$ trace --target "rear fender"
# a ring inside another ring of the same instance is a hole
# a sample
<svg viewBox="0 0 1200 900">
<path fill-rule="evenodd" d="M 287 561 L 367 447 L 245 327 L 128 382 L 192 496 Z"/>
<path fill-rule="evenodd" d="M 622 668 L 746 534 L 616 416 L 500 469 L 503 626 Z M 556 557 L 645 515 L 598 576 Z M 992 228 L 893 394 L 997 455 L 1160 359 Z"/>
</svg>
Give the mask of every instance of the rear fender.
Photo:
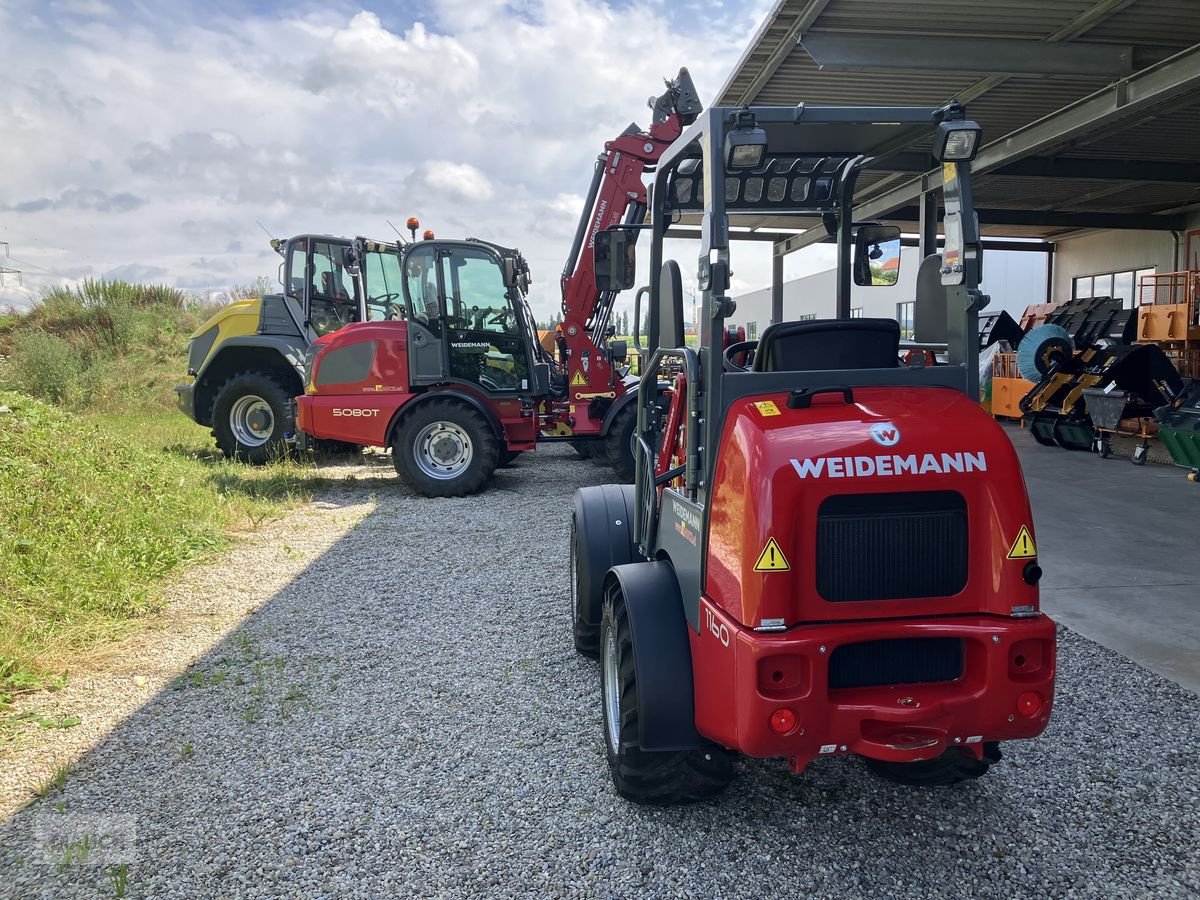
<svg viewBox="0 0 1200 900">
<path fill-rule="evenodd" d="M 591 626 L 600 626 L 603 606 L 603 584 L 610 568 L 633 562 L 637 558 L 632 538 L 632 519 L 634 504 L 634 485 L 605 484 L 577 489 L 574 498 L 574 512 L 576 532 L 576 561 L 580 584 L 579 608 L 582 618 Z"/>
<path fill-rule="evenodd" d="M 689 631 L 674 570 L 669 562 L 661 561 L 635 563 L 613 567 L 607 577 L 619 583 L 629 617 L 636 673 L 640 731 L 639 745 L 645 751 L 677 751 L 714 748 L 714 744 L 700 735 L 695 726 L 694 691 Z"/>
</svg>

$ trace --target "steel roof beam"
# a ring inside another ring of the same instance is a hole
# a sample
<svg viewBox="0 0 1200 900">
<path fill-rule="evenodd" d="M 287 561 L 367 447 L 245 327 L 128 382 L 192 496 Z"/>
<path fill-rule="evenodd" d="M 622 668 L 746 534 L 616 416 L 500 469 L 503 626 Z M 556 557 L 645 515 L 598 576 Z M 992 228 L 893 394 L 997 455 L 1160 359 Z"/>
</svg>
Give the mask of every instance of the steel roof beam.
<svg viewBox="0 0 1200 900">
<path fill-rule="evenodd" d="M 1147 160 L 1131 160 L 1078 157 L 1054 157 L 1039 156 L 1024 158 L 997 168 L 990 174 L 999 175 L 1042 178 L 1129 181 L 1189 184 L 1200 184 L 1200 162 L 1158 162 Z M 931 157 L 923 152 L 894 155 L 869 164 L 868 171 L 914 173 L 927 171 L 932 163 Z"/>
<path fill-rule="evenodd" d="M 978 213 L 981 227 L 998 225 L 1058 228 L 1076 228 L 1163 231 L 1182 230 L 1186 227 L 1187 217 L 1183 215 L 1138 214 L 1091 212 L 1059 212 L 1044 210 L 1029 210 L 994 208 L 979 208 Z M 901 222 L 918 221 L 919 213 L 917 206 L 907 206 L 892 211 L 885 217 L 887 221 Z"/>
<path fill-rule="evenodd" d="M 978 175 L 990 172 L 1051 147 L 1060 145 L 1081 135 L 1107 127 L 1122 119 L 1139 114 L 1200 88 L 1200 43 L 1155 66 L 1142 70 L 1048 116 L 1017 130 L 982 148 L 972 165 L 972 172 Z M 914 200 L 927 190 L 939 188 L 942 182 L 940 167 L 868 200 L 855 209 L 855 218 L 865 220 L 879 217 Z"/>
<path fill-rule="evenodd" d="M 841 71 L 868 71 L 995 74 L 999 75 L 1098 78 L 1109 80 L 1127 76 L 1133 72 L 1133 47 L 1113 44 L 1080 44 L 1011 38 L 980 38 L 959 36 L 949 39 L 869 34 L 818 33 L 804 35 L 799 44 L 822 69 Z"/>
<path fill-rule="evenodd" d="M 778 16 L 792 3 L 787 0 L 781 0 L 767 17 L 764 25 L 751 41 L 745 53 L 734 68 L 733 73 L 717 95 L 715 105 L 740 106 L 752 104 L 764 87 L 796 46 L 801 36 L 807 32 L 832 0 L 805 0 L 785 34 L 771 50 L 767 58 L 758 68 L 750 83 L 734 97 L 726 96 L 733 87 L 734 80 L 748 68 L 752 54 L 761 49 L 760 44 L 769 29 L 778 23 Z"/>
</svg>

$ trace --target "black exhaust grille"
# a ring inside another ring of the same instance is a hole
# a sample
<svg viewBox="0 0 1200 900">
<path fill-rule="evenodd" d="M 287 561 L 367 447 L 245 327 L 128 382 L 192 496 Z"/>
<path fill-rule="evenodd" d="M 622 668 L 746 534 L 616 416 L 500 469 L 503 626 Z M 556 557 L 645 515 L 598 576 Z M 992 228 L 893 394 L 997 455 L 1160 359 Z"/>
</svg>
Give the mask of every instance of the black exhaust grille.
<svg viewBox="0 0 1200 900">
<path fill-rule="evenodd" d="M 963 640 L 958 638 L 907 638 L 874 641 L 838 646 L 831 655 L 829 665 L 829 689 L 835 689 L 953 681 L 961 677 L 963 669 Z"/>
<path fill-rule="evenodd" d="M 953 596 L 966 586 L 968 567 L 968 525 L 965 499 L 955 491 L 838 495 L 827 498 L 818 509 L 817 548 L 817 590 L 830 603 Z"/>
</svg>

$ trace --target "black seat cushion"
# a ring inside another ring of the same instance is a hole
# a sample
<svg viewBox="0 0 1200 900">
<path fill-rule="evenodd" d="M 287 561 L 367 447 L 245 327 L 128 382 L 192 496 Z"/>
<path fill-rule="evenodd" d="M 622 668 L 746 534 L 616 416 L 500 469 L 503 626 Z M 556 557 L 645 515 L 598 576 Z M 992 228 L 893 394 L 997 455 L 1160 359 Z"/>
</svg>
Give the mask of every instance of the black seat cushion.
<svg viewBox="0 0 1200 900">
<path fill-rule="evenodd" d="M 761 336 L 753 364 L 753 371 L 808 371 L 892 368 L 898 365 L 900 330 L 898 322 L 891 319 L 858 318 L 848 319 L 808 320 L 778 323 L 768 327 Z"/>
</svg>

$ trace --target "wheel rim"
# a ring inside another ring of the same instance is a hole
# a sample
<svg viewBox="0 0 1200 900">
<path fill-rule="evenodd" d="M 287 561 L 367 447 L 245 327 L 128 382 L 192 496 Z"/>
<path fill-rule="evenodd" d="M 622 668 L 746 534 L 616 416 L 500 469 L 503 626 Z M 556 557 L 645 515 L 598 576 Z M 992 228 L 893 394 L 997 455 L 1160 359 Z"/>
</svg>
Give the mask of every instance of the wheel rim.
<svg viewBox="0 0 1200 900">
<path fill-rule="evenodd" d="M 438 480 L 452 480 L 465 472 L 473 460 L 473 444 L 467 432 L 454 422 L 438 421 L 425 426 L 417 435 L 414 448 L 414 456 L 417 466 L 426 476 Z"/>
<path fill-rule="evenodd" d="M 605 723 L 611 748 L 615 753 L 619 746 L 619 727 L 620 717 L 619 702 L 620 692 L 616 642 L 613 630 L 609 629 L 605 634 L 605 643 L 603 657 L 603 684 Z"/>
<path fill-rule="evenodd" d="M 275 426 L 274 414 L 269 403 L 258 395 L 248 394 L 238 398 L 231 408 L 229 417 L 230 427 L 233 435 L 239 445 L 254 448 L 261 447 L 271 439 Z"/>
</svg>

